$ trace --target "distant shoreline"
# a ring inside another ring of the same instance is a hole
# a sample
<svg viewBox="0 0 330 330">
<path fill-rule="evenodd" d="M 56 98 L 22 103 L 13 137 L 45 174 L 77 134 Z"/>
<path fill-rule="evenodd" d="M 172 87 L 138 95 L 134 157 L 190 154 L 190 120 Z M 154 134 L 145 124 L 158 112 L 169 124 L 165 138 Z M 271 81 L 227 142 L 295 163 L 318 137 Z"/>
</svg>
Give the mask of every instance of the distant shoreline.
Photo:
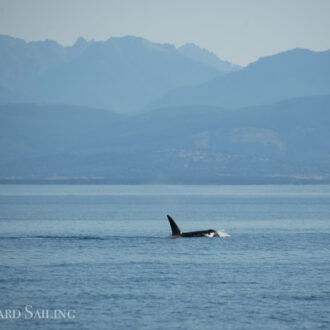
<svg viewBox="0 0 330 330">
<path fill-rule="evenodd" d="M 11 184 L 19 185 L 30 184 L 42 184 L 46 185 L 51 184 L 61 185 L 61 184 L 84 185 L 259 185 L 282 184 L 305 185 L 317 185 L 330 184 L 330 178 L 307 178 L 285 177 L 222 177 L 220 178 L 207 178 L 193 179 L 187 178 L 175 179 L 170 178 L 165 180 L 129 179 L 112 179 L 102 178 L 98 179 L 92 178 L 64 178 L 26 179 L 3 179 L 5 178 L 0 179 L 0 185 Z"/>
</svg>

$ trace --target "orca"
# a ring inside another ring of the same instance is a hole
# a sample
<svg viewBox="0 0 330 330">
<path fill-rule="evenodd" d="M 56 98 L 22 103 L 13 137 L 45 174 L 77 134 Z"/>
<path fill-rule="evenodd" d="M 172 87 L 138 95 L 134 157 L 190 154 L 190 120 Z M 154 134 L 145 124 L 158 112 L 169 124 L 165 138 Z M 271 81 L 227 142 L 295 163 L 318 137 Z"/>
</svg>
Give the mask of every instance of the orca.
<svg viewBox="0 0 330 330">
<path fill-rule="evenodd" d="M 170 215 L 167 215 L 172 231 L 172 233 L 171 238 L 188 237 L 219 237 L 219 236 L 218 232 L 212 229 L 201 231 L 187 232 L 183 233 L 175 222 Z"/>
</svg>

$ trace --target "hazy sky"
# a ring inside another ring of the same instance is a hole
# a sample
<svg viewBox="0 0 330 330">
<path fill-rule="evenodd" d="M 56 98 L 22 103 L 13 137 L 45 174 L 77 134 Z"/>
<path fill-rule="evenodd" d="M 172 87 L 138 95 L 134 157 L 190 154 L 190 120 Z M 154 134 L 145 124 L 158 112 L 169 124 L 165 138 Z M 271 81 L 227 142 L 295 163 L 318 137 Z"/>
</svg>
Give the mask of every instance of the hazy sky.
<svg viewBox="0 0 330 330">
<path fill-rule="evenodd" d="M 269 55 L 293 48 L 300 47 L 316 50 L 325 50 L 330 48 L 330 0 L 140 0 L 0 0 L 0 34 L 6 34 L 28 40 L 38 40 L 53 39 L 65 45 L 72 45 L 80 35 L 88 40 L 105 40 L 113 36 L 133 35 L 143 37 L 155 42 L 174 44 L 178 46 L 188 42 L 192 42 L 217 54 L 220 58 L 244 65 L 262 56 Z"/>
</svg>

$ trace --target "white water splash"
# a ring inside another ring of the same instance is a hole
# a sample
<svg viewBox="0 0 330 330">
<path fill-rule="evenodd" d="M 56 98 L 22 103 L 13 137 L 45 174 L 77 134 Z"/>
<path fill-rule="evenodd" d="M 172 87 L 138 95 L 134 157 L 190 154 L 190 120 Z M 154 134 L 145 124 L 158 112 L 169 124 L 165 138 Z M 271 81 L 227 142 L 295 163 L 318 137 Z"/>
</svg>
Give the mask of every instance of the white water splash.
<svg viewBox="0 0 330 330">
<path fill-rule="evenodd" d="M 226 237 L 230 237 L 231 235 L 222 230 L 217 230 L 217 232 L 219 236 L 220 237 L 225 238 Z"/>
</svg>

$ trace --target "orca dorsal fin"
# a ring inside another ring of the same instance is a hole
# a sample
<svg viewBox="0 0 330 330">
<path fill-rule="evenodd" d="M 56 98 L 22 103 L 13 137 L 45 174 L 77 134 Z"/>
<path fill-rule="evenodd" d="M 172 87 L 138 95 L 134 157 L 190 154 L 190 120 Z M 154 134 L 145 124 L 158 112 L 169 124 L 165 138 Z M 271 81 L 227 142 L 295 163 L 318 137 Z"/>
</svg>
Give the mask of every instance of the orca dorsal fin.
<svg viewBox="0 0 330 330">
<path fill-rule="evenodd" d="M 172 218 L 171 216 L 167 215 L 167 217 L 170 223 L 172 231 L 172 236 L 180 236 L 182 233 L 180 229 Z"/>
</svg>

